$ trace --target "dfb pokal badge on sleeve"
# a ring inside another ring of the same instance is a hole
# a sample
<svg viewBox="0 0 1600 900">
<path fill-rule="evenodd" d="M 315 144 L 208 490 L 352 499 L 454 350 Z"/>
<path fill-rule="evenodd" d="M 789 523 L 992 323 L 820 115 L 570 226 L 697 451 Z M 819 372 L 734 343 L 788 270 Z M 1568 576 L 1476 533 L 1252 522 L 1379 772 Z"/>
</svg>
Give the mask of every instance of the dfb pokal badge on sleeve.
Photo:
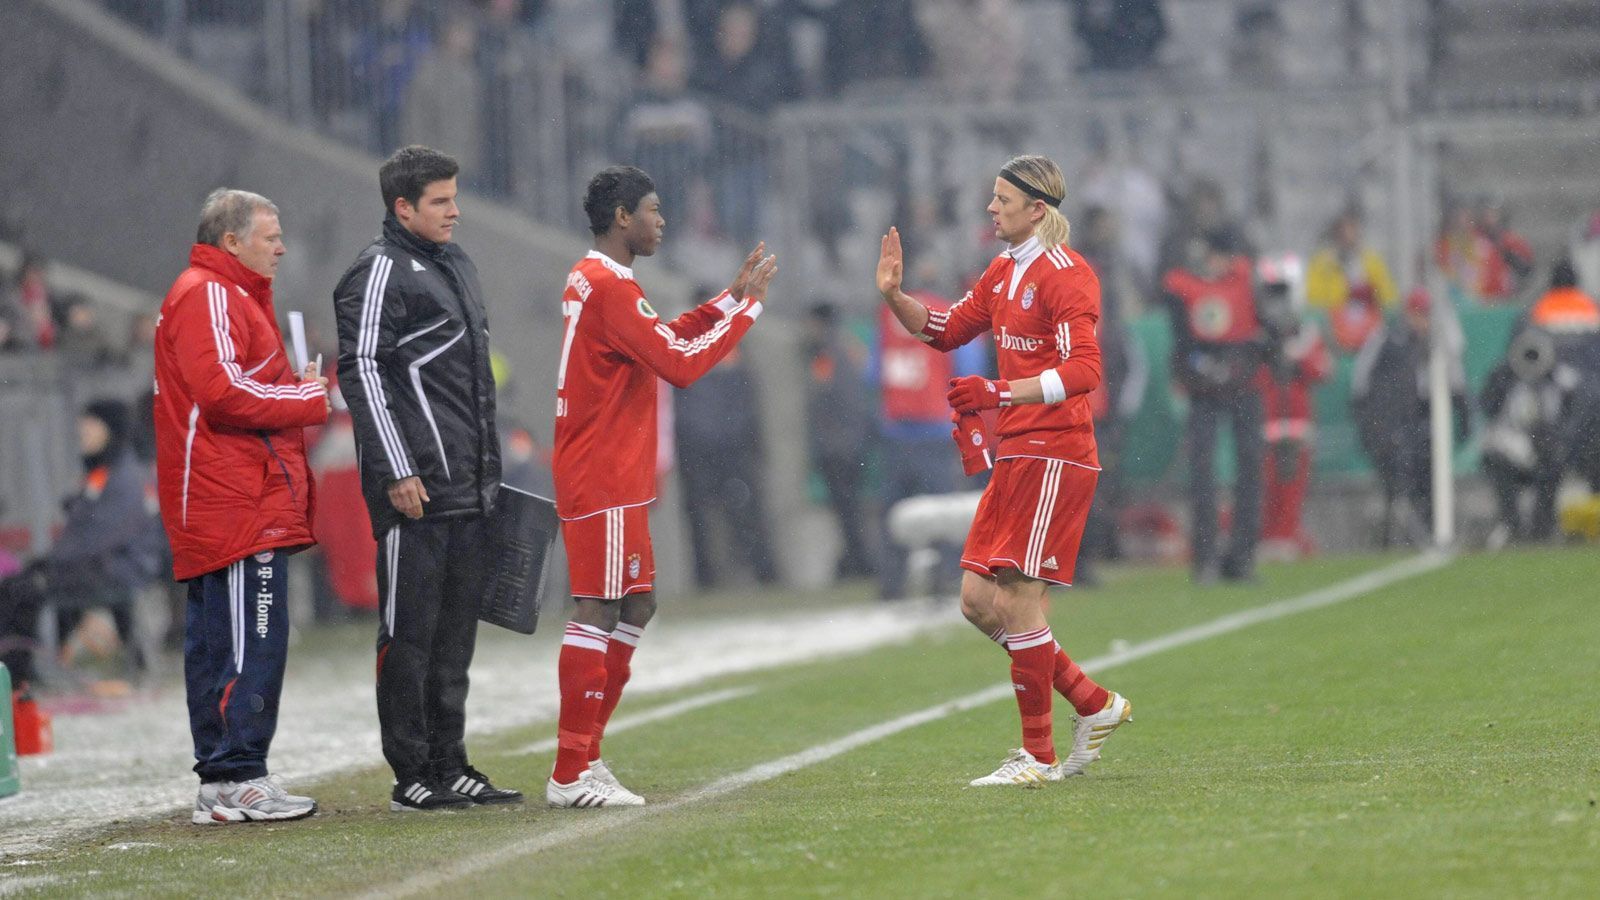
<svg viewBox="0 0 1600 900">
<path fill-rule="evenodd" d="M 1030 283 L 1025 286 L 1021 299 L 1021 306 L 1023 310 L 1029 310 L 1033 306 L 1036 294 L 1036 284 Z"/>
</svg>

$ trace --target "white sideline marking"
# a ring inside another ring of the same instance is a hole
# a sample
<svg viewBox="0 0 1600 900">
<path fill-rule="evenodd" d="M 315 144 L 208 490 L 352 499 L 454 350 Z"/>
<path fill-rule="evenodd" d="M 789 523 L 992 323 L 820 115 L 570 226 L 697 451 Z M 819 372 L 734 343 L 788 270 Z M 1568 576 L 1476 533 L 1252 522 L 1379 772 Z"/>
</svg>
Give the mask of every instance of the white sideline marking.
<svg viewBox="0 0 1600 900">
<path fill-rule="evenodd" d="M 17 895 L 40 888 L 46 887 L 61 881 L 60 876 L 48 875 L 9 877 L 0 880 L 0 897 L 7 897 Z"/>
<path fill-rule="evenodd" d="M 644 725 L 674 717 L 697 709 L 748 696 L 756 692 L 756 687 L 742 687 L 714 691 L 659 706 L 638 714 L 620 718 L 608 724 L 606 730 L 606 737 Z M 514 752 L 523 755 L 545 753 L 555 750 L 559 744 L 556 738 L 550 738 L 530 744 Z"/>
<path fill-rule="evenodd" d="M 635 809 L 572 814 L 585 817 L 574 820 L 575 824 L 520 841 L 359 896 L 374 898 L 408 896 L 435 889 L 518 858 L 608 832 L 632 824 L 644 818 L 717 797 L 794 772 L 912 728 L 1013 696 L 1011 684 L 1001 684 L 866 728 L 840 738 L 739 772 L 692 790 L 672 800 Z M 1079 663 L 1087 671 L 1101 671 L 1184 646 L 1299 613 L 1331 606 L 1439 568 L 1451 560 L 1448 554 L 1427 552 L 1306 594 L 1227 615 L 1140 643 L 1123 650 Z"/>
</svg>

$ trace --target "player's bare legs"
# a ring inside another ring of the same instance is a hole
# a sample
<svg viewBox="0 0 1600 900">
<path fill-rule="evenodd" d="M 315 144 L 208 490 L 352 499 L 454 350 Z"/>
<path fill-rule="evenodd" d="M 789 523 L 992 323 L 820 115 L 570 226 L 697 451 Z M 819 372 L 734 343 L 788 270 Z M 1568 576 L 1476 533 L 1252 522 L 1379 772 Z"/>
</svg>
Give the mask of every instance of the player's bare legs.
<svg viewBox="0 0 1600 900">
<path fill-rule="evenodd" d="M 993 579 L 968 571 L 963 579 L 962 610 L 965 617 L 989 637 L 1007 648 L 1012 658 L 1011 674 L 1023 723 L 1024 748 L 1013 752 L 992 775 L 972 781 L 974 786 L 1007 785 L 1036 786 L 1080 773 L 1099 756 L 1099 747 L 1119 725 L 1131 718 L 1131 706 L 1125 699 L 1096 685 L 1056 643 L 1046 618 L 1049 582 L 1028 577 L 1014 568 L 1004 568 Z M 1073 728 L 1073 746 L 1066 758 L 1058 760 L 1054 752 L 1051 712 L 1051 687 L 1073 703 L 1078 716 Z"/>
<path fill-rule="evenodd" d="M 1045 617 L 1045 601 L 1049 583 L 1029 577 L 1014 568 L 999 569 L 996 579 L 996 589 L 993 603 L 995 611 L 1009 634 L 1019 634 L 1049 627 Z"/>
<path fill-rule="evenodd" d="M 575 597 L 575 609 L 570 621 L 599 628 L 609 633 L 614 631 L 620 622 L 641 629 L 654 617 L 657 606 L 653 591 L 647 591 L 631 595 L 620 600 L 602 600 L 597 598 Z"/>
<path fill-rule="evenodd" d="M 965 618 L 981 632 L 1004 645 L 1004 626 L 994 604 L 996 586 L 995 579 L 969 570 L 964 570 L 960 593 L 961 611 Z"/>
</svg>

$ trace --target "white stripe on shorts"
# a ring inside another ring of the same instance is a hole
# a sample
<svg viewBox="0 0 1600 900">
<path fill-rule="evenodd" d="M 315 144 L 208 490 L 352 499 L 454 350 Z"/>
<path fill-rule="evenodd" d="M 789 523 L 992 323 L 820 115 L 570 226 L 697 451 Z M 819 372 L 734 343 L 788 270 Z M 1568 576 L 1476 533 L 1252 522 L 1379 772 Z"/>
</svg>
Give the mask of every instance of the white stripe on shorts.
<svg viewBox="0 0 1600 900">
<path fill-rule="evenodd" d="M 1045 543 L 1054 510 L 1064 464 L 1056 459 L 1047 462 L 1041 486 L 1040 496 L 1023 562 L 1023 574 L 1032 577 L 1038 577 Z"/>
</svg>

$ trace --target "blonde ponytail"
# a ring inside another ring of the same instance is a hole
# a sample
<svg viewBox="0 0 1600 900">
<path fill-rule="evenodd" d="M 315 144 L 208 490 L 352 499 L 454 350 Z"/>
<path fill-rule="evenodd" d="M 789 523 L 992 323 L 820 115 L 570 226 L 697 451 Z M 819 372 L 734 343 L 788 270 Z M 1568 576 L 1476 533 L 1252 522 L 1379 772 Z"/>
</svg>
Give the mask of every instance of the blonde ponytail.
<svg viewBox="0 0 1600 900">
<path fill-rule="evenodd" d="M 1045 215 L 1035 227 L 1035 233 L 1044 247 L 1070 243 L 1070 224 L 1058 206 L 1065 196 L 1064 176 L 1057 164 L 1044 156 L 1026 155 L 1013 158 L 1002 167 L 1002 176 L 1020 181 L 1030 196 L 1045 203 Z"/>
<path fill-rule="evenodd" d="M 1037 224 L 1035 232 L 1043 247 L 1051 247 L 1060 244 L 1069 244 L 1070 234 L 1070 223 L 1060 210 L 1047 205 L 1043 219 Z"/>
</svg>

